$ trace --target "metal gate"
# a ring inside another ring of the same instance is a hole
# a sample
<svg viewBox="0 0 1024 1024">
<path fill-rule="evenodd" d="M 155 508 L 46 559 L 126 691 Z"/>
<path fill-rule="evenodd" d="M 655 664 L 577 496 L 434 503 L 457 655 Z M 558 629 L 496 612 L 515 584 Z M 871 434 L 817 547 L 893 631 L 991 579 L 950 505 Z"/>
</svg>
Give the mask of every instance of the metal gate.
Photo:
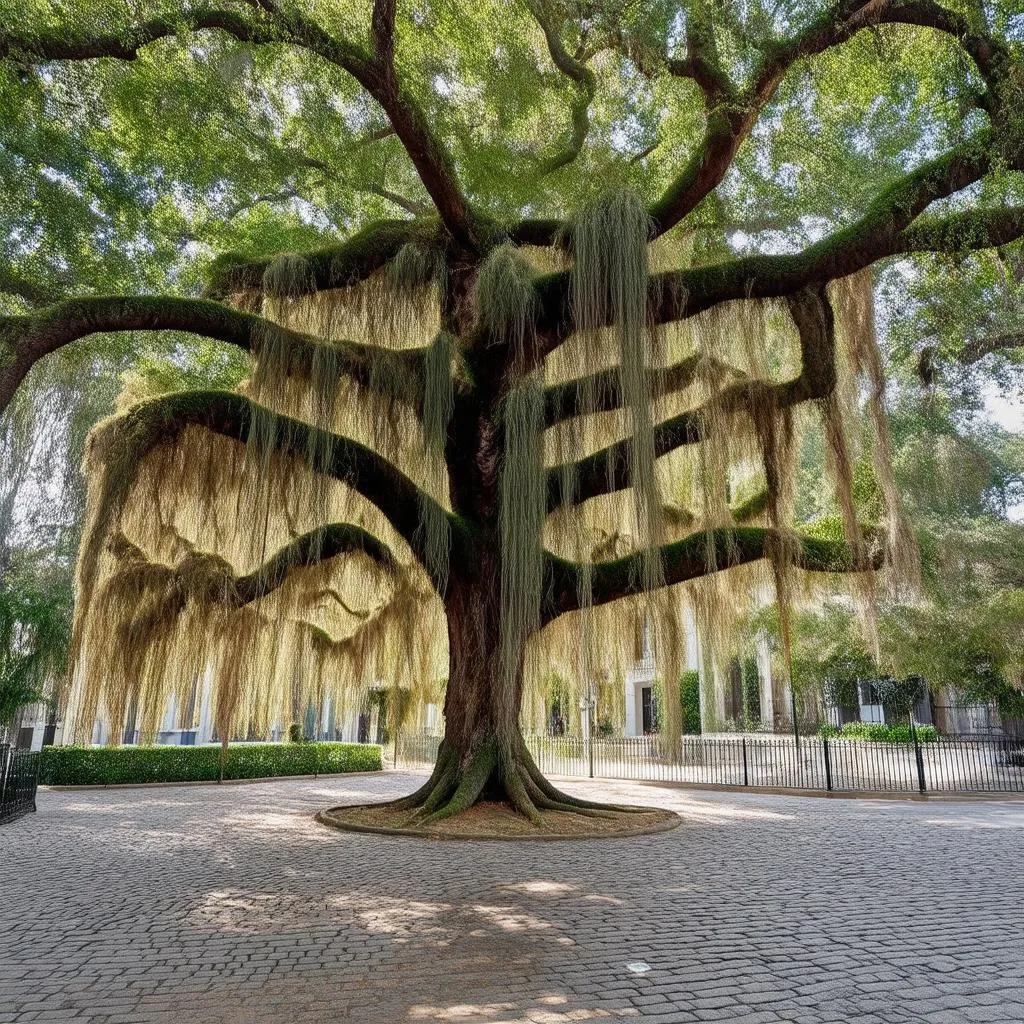
<svg viewBox="0 0 1024 1024">
<path fill-rule="evenodd" d="M 40 757 L 36 752 L 14 749 L 8 745 L 0 745 L 0 824 L 6 823 L 36 809 L 36 795 Z"/>
</svg>

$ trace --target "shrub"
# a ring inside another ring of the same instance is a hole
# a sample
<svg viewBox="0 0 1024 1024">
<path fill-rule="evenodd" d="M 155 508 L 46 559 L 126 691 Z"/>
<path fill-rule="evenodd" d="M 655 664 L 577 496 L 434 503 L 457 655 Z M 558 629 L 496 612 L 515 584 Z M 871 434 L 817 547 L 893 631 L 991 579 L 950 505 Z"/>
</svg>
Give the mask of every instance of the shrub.
<svg viewBox="0 0 1024 1024">
<path fill-rule="evenodd" d="M 830 723 L 826 723 L 819 726 L 818 735 L 823 738 L 834 738 L 839 737 L 841 732 L 840 727 Z"/>
<path fill-rule="evenodd" d="M 877 723 L 854 722 L 845 724 L 838 734 L 838 738 L 879 742 L 906 743 L 914 742 L 909 725 L 892 725 Z M 916 725 L 915 730 L 918 741 L 924 743 L 935 742 L 938 738 L 937 729 L 932 725 Z"/>
<path fill-rule="evenodd" d="M 303 731 L 302 726 L 299 722 L 294 722 L 289 725 L 288 734 L 289 742 L 296 743 L 302 742 L 303 738 Z"/>
<path fill-rule="evenodd" d="M 42 750 L 39 781 L 43 785 L 101 785 L 170 782 L 216 781 L 220 779 L 220 746 L 85 747 L 49 746 Z M 247 779 L 382 770 L 381 749 L 375 745 L 332 743 L 286 744 L 256 743 L 229 746 L 224 774 L 224 779 Z"/>
<path fill-rule="evenodd" d="M 680 681 L 680 696 L 684 720 L 684 734 L 701 734 L 700 695 L 700 677 L 697 671 L 690 670 L 683 674 Z"/>
</svg>

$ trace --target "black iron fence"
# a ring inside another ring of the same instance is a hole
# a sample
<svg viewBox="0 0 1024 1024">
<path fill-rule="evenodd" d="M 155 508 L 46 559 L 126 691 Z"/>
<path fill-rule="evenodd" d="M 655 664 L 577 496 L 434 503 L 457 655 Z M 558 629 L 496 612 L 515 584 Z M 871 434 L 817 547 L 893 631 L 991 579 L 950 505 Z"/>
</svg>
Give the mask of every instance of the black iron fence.
<svg viewBox="0 0 1024 1024">
<path fill-rule="evenodd" d="M 534 760 L 545 774 L 584 777 L 843 792 L 1024 792 L 1024 738 L 977 739 L 943 738 L 930 742 L 882 742 L 768 734 L 749 736 L 684 736 L 673 751 L 663 736 L 587 739 L 580 737 L 527 736 L 526 741 Z M 422 734 L 401 736 L 394 755 L 397 764 L 412 767 L 432 766 L 441 737 Z"/>
<path fill-rule="evenodd" d="M 36 809 L 35 801 L 39 768 L 40 754 L 30 751 L 13 749 L 8 745 L 0 745 L 0 824 L 6 823 Z"/>
</svg>

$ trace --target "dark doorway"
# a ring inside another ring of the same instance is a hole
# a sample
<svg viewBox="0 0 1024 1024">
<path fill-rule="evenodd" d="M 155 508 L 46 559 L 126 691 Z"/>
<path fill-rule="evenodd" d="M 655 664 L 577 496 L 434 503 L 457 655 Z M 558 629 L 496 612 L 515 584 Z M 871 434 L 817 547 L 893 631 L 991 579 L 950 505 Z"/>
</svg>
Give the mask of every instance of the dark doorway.
<svg viewBox="0 0 1024 1024">
<path fill-rule="evenodd" d="M 733 658 L 730 663 L 728 674 L 729 683 L 728 704 L 726 711 L 726 717 L 739 722 L 744 716 L 743 672 L 741 664 L 737 658 Z"/>
<path fill-rule="evenodd" d="M 642 730 L 644 734 L 650 734 L 655 732 L 655 712 L 652 687 L 643 687 L 641 692 L 642 706 Z"/>
<path fill-rule="evenodd" d="M 365 743 L 369 742 L 370 721 L 370 714 L 366 712 L 361 712 L 358 717 L 357 738 L 357 742 L 361 743 Z"/>
</svg>

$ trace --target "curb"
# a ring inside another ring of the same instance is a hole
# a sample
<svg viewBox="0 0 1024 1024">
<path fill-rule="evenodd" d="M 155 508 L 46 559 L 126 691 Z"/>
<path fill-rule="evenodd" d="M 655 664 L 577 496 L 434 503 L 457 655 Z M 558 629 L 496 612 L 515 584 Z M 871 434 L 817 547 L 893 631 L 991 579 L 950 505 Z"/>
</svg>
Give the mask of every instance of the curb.
<svg viewBox="0 0 1024 1024">
<path fill-rule="evenodd" d="M 65 785 L 39 785 L 38 789 L 57 792 L 74 792 L 121 789 L 149 789 L 254 784 L 298 780 L 311 780 L 374 776 L 383 774 L 385 769 L 378 770 L 351 772 L 272 776 L 246 779 L 202 780 L 191 780 L 164 782 Z"/>
<path fill-rule="evenodd" d="M 672 811 L 672 819 L 643 828 L 614 834 L 585 834 L 543 833 L 513 835 L 494 833 L 458 834 L 399 828 L 390 828 L 338 821 L 331 816 L 333 811 L 341 811 L 375 805 L 344 805 L 318 812 L 313 817 L 316 822 L 339 831 L 435 841 L 492 841 L 496 842 L 545 841 L 618 840 L 665 833 L 677 828 L 684 822 L 682 816 Z M 660 808 L 645 808 L 645 810 L 664 810 Z"/>
</svg>

